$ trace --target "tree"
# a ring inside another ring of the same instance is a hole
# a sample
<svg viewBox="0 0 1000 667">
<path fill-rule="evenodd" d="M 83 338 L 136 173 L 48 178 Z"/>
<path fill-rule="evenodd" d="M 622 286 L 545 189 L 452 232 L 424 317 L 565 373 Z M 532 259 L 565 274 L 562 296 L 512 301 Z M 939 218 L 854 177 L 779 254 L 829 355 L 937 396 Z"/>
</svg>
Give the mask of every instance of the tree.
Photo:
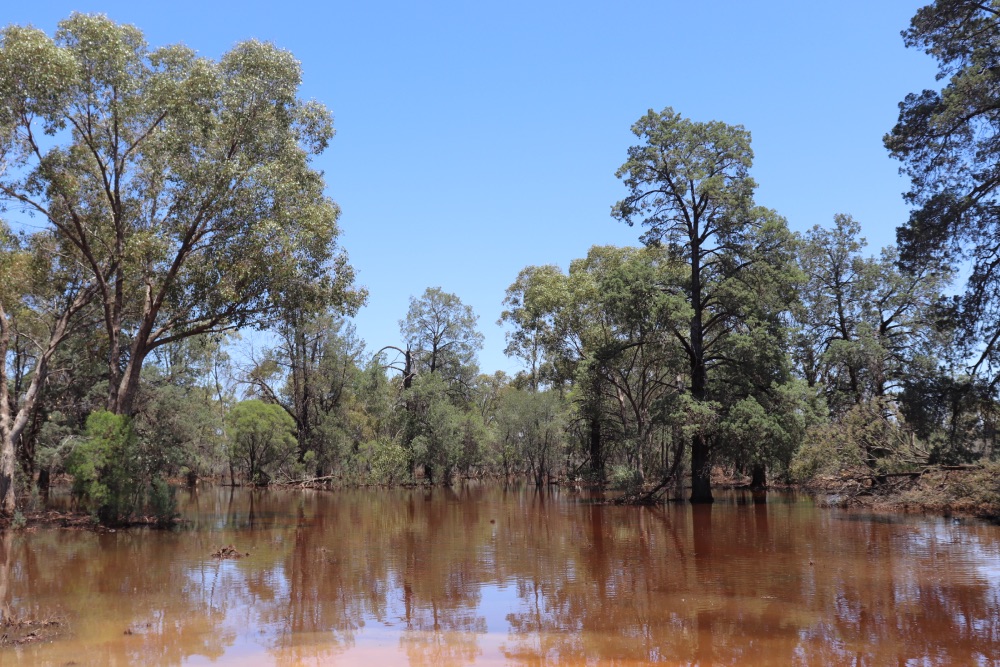
<svg viewBox="0 0 1000 667">
<path fill-rule="evenodd" d="M 497 324 L 511 323 L 513 329 L 505 333 L 507 344 L 504 354 L 522 359 L 529 367 L 529 387 L 536 392 L 543 381 L 546 349 L 551 344 L 554 330 L 553 318 L 564 295 L 561 291 L 564 276 L 558 267 L 553 265 L 528 266 L 520 272 L 515 282 L 508 287 L 503 302 L 505 308 Z"/>
<path fill-rule="evenodd" d="M 810 386 L 823 386 L 827 401 L 836 415 L 855 405 L 895 393 L 907 379 L 934 365 L 934 360 L 926 358 L 934 338 L 942 287 L 948 282 L 949 274 L 930 265 L 915 267 L 912 272 L 900 272 L 895 247 L 886 247 L 877 258 L 862 255 L 866 242 L 860 235 L 860 225 L 849 216 L 836 215 L 831 230 L 817 226 L 805 234 L 799 247 L 799 262 L 807 277 L 800 290 L 801 303 L 795 314 L 798 324 L 794 349 L 801 374 Z"/>
<path fill-rule="evenodd" d="M 93 294 L 92 285 L 82 280 L 74 263 L 65 261 L 53 236 L 46 232 L 39 232 L 26 239 L 16 239 L 0 220 L 0 440 L 0 512 L 11 516 L 16 506 L 15 462 L 17 444 L 22 443 L 29 423 L 35 416 L 53 356 L 73 330 L 75 317 L 89 302 Z M 8 357 L 13 350 L 14 365 L 9 371 Z"/>
<path fill-rule="evenodd" d="M 323 105 L 296 97 L 301 75 L 299 64 L 289 52 L 255 40 L 240 43 L 216 63 L 179 44 L 150 50 L 138 28 L 114 23 L 102 15 L 73 14 L 60 24 L 54 39 L 31 27 L 9 26 L 0 35 L 0 158 L 6 167 L 0 178 L 0 201 L 43 219 L 70 261 L 84 267 L 100 304 L 105 338 L 108 385 L 107 408 L 115 413 L 132 414 L 143 362 L 154 349 L 189 336 L 267 324 L 282 307 L 339 304 L 350 311 L 364 296 L 351 288 L 353 273 L 336 244 L 338 207 L 323 194 L 323 176 L 311 167 L 311 158 L 325 148 L 333 133 L 331 115 Z"/>
<path fill-rule="evenodd" d="M 439 373 L 451 384 L 470 381 L 475 372 L 469 378 L 469 369 L 474 369 L 477 353 L 482 347 L 483 335 L 476 330 L 478 316 L 454 294 L 443 292 L 440 287 L 427 288 L 419 299 L 411 297 L 406 319 L 400 321 L 401 334 L 415 355 L 417 370 L 432 373 Z"/>
<path fill-rule="evenodd" d="M 333 467 L 335 431 L 343 431 L 342 414 L 360 367 L 363 344 L 356 336 L 353 326 L 333 312 L 317 313 L 290 312 L 285 314 L 276 329 L 279 344 L 267 350 L 249 371 L 246 380 L 263 400 L 280 405 L 295 421 L 300 461 L 311 451 L 320 466 Z"/>
<path fill-rule="evenodd" d="M 768 315 L 784 309 L 791 300 L 790 239 L 784 219 L 754 203 L 753 195 L 756 184 L 749 174 L 753 156 L 748 130 L 716 121 L 705 123 L 692 122 L 668 108 L 658 113 L 651 110 L 631 128 L 642 143 L 628 149 L 629 159 L 616 171 L 630 192 L 626 198 L 613 205 L 612 216 L 632 226 L 637 221 L 647 228 L 640 239 L 648 245 L 663 245 L 671 257 L 686 264 L 686 277 L 677 288 L 691 308 L 686 326 L 673 331 L 688 360 L 690 396 L 697 402 L 709 401 L 709 379 L 713 367 L 726 362 L 724 343 L 736 329 L 754 325 L 748 306 Z M 711 502 L 710 476 L 711 444 L 701 430 L 691 437 L 692 502 Z"/>
<path fill-rule="evenodd" d="M 973 0 L 938 0 L 920 9 L 902 35 L 907 46 L 923 49 L 938 61 L 938 79 L 947 81 L 941 91 L 929 90 L 908 95 L 900 104 L 899 121 L 884 140 L 892 156 L 902 162 L 901 170 L 909 176 L 912 185 L 905 198 L 913 206 L 909 219 L 897 232 L 902 264 L 911 269 L 936 261 L 956 267 L 966 262 L 972 269 L 956 312 L 957 321 L 966 332 L 967 352 L 974 370 L 992 376 L 990 383 L 996 384 L 1000 333 L 1000 219 L 996 215 L 1000 192 L 1000 117 L 996 114 L 1000 101 L 1000 6 Z"/>
<path fill-rule="evenodd" d="M 256 400 L 239 402 L 230 412 L 228 428 L 231 442 L 231 456 L 243 473 L 246 480 L 253 485 L 266 485 L 295 459 L 297 445 L 294 435 L 294 421 L 281 407 Z"/>
<path fill-rule="evenodd" d="M 539 391 L 528 391 L 508 386 L 499 393 L 494 434 L 495 446 L 501 469 L 505 477 L 515 473 L 529 473 L 534 479 L 536 486 L 543 486 L 558 462 L 565 425 L 565 401 L 553 390 Z"/>
</svg>

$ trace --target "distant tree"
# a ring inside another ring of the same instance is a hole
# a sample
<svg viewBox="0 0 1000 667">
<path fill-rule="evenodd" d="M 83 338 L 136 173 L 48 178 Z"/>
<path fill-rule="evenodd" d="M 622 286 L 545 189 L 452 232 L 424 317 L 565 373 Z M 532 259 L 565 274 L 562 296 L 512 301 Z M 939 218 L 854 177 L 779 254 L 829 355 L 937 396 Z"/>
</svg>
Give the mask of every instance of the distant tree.
<svg viewBox="0 0 1000 667">
<path fill-rule="evenodd" d="M 553 317 L 565 296 L 561 291 L 564 287 L 562 271 L 556 265 L 528 266 L 520 272 L 516 280 L 507 288 L 503 304 L 505 308 L 497 324 L 510 324 L 513 328 L 505 333 L 507 344 L 504 354 L 522 360 L 528 367 L 528 379 L 531 390 L 536 391 L 544 380 L 547 348 L 551 347 L 554 334 Z"/>
<path fill-rule="evenodd" d="M 420 299 L 411 297 L 406 319 L 400 321 L 401 335 L 413 351 L 417 372 L 439 373 L 451 384 L 471 381 L 475 374 L 468 371 L 475 369 L 476 356 L 483 343 L 483 335 L 477 331 L 478 316 L 454 294 L 445 292 L 439 286 L 426 289 Z"/>
<path fill-rule="evenodd" d="M 769 210 L 755 205 L 753 195 L 756 184 L 749 174 L 753 156 L 748 130 L 716 121 L 705 123 L 692 122 L 668 108 L 658 113 L 651 110 L 631 128 L 643 142 L 628 149 L 628 160 L 616 172 L 629 190 L 628 196 L 613 206 L 612 216 L 632 226 L 637 221 L 647 228 L 640 239 L 648 245 L 665 247 L 670 257 L 686 265 L 686 277 L 676 288 L 691 307 L 687 325 L 674 332 L 684 351 L 689 369 L 690 395 L 697 403 L 708 401 L 712 368 L 726 362 L 725 341 L 736 331 L 787 307 L 794 281 L 789 234 L 784 220 Z M 691 438 L 692 502 L 712 502 L 710 483 L 711 443 L 701 430 Z"/>
<path fill-rule="evenodd" d="M 256 400 L 247 400 L 235 405 L 229 415 L 230 455 L 248 482 L 257 485 L 266 485 L 295 461 L 297 446 L 294 434 L 294 421 L 281 407 Z"/>
<path fill-rule="evenodd" d="M 528 473 L 537 486 L 543 486 L 560 462 L 565 440 L 564 435 L 567 413 L 565 400 L 554 390 L 540 392 L 523 390 L 508 386 L 499 393 L 494 432 L 494 445 L 501 471 L 506 476 L 518 473 Z"/>
<path fill-rule="evenodd" d="M 801 303 L 795 314 L 798 324 L 793 352 L 803 377 L 811 386 L 824 386 L 828 403 L 835 413 L 843 412 L 858 404 L 898 392 L 907 378 L 916 376 L 935 363 L 927 357 L 934 338 L 942 290 L 951 276 L 931 265 L 916 267 L 910 272 L 900 272 L 895 247 L 884 248 L 879 257 L 864 256 L 866 242 L 860 235 L 860 225 L 849 216 L 836 215 L 833 228 L 815 227 L 805 234 L 799 246 L 799 262 L 807 277 L 800 290 Z"/>
<path fill-rule="evenodd" d="M 275 327 L 279 343 L 265 351 L 245 374 L 245 380 L 256 395 L 285 409 L 295 422 L 300 461 L 311 451 L 319 467 L 331 468 L 336 461 L 335 442 L 338 432 L 344 429 L 344 412 L 360 367 L 364 343 L 357 338 L 353 325 L 333 312 L 309 313 L 293 312 L 284 315 L 280 324 Z"/>
</svg>

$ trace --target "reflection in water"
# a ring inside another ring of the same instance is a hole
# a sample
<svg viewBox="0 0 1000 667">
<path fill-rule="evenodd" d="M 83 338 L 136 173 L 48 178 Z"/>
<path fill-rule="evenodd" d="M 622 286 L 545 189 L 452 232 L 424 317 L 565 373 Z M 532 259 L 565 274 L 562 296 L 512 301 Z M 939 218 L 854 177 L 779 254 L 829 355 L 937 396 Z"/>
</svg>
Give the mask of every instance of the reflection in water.
<svg viewBox="0 0 1000 667">
<path fill-rule="evenodd" d="M 356 664 L 467 665 L 479 663 L 547 665 L 644 664 L 752 665 L 757 664 L 990 664 L 1000 661 L 1000 529 L 911 517 L 888 523 L 816 508 L 806 501 L 738 495 L 714 506 L 608 507 L 566 491 L 470 486 L 457 490 L 294 492 L 205 489 L 184 499 L 188 523 L 178 532 L 121 531 L 116 533 L 50 531 L 0 534 L 0 602 L 21 615 L 61 614 L 70 620 L 70 635 L 52 643 L 0 650 L 1 664 Z M 220 562 L 208 554 L 229 543 L 251 556 Z"/>
</svg>

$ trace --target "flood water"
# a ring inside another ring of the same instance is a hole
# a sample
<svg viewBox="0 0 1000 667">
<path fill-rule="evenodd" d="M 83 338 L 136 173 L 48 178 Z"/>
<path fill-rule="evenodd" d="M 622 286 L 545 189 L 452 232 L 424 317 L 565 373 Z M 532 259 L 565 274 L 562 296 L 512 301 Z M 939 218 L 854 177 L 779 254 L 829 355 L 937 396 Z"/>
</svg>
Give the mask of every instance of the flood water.
<svg viewBox="0 0 1000 667">
<path fill-rule="evenodd" d="M 0 536 L 0 593 L 15 615 L 64 618 L 67 632 L 56 641 L 0 649 L 1 665 L 249 665 L 638 665 L 1000 665 L 1000 527 L 914 516 L 879 518 L 814 507 L 808 498 L 771 495 L 767 504 L 753 504 L 749 496 L 728 495 L 711 507 L 676 506 L 637 508 L 600 505 L 572 491 L 474 486 L 456 490 L 257 491 L 212 487 L 180 495 L 186 524 L 178 531 L 127 530 L 110 533 L 43 529 Z M 227 544 L 251 555 L 238 560 L 216 560 L 210 553 Z"/>
</svg>

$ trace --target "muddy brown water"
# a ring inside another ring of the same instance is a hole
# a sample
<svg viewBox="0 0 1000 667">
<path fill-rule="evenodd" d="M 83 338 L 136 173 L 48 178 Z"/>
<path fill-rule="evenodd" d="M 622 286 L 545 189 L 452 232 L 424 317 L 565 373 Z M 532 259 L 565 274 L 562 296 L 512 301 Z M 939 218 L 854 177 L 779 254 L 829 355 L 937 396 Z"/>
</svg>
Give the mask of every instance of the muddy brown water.
<svg viewBox="0 0 1000 667">
<path fill-rule="evenodd" d="M 0 649 L 0 665 L 427 665 L 876 665 L 1000 665 L 1000 527 L 918 516 L 874 517 L 815 507 L 809 498 L 771 495 L 766 505 L 734 492 L 710 507 L 629 508 L 595 504 L 587 496 L 569 491 L 472 486 L 454 490 L 258 491 L 211 487 L 180 495 L 186 524 L 178 531 L 129 530 L 107 533 L 43 529 L 0 536 L 0 593 L 11 614 L 64 619 L 65 634 L 53 641 Z M 211 552 L 228 545 L 251 555 L 240 559 L 216 560 Z"/>
</svg>

